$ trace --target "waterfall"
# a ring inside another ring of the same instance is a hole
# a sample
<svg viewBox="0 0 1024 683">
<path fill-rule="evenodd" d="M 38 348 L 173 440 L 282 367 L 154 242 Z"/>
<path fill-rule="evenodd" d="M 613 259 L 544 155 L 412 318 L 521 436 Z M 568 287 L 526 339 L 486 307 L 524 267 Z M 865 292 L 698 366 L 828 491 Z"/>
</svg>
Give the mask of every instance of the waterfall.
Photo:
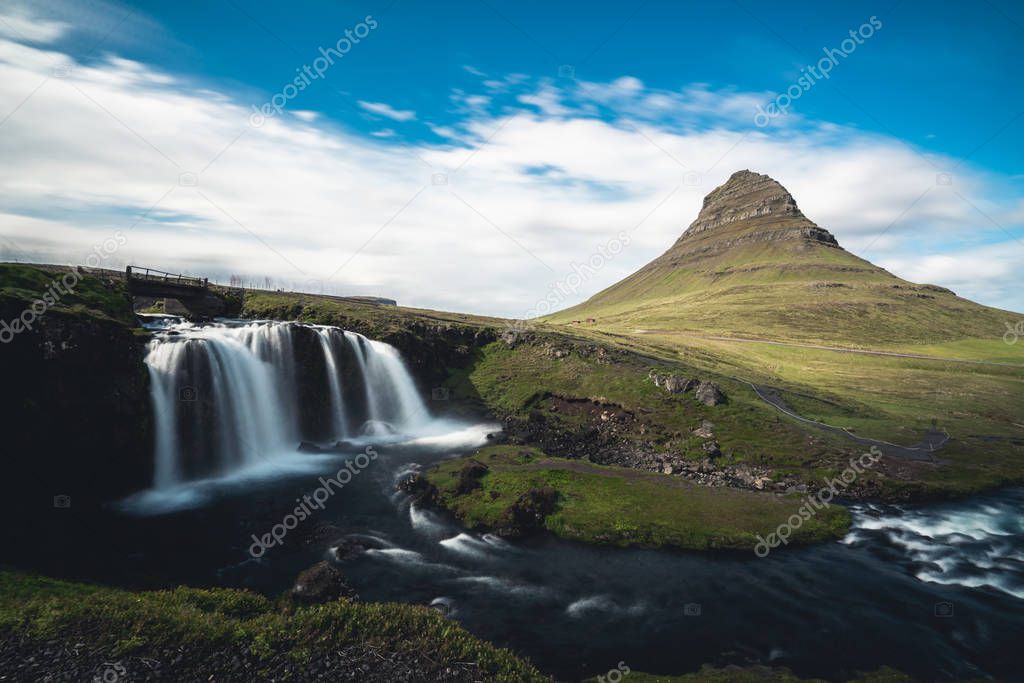
<svg viewBox="0 0 1024 683">
<path fill-rule="evenodd" d="M 159 337 L 152 342 L 146 360 L 153 382 L 152 394 L 156 423 L 155 486 L 162 489 L 192 478 L 219 475 L 277 454 L 286 448 L 290 431 L 286 420 L 282 419 L 283 384 L 271 365 L 260 358 L 248 343 L 250 332 L 243 328 L 201 327 L 181 330 L 178 334 Z"/>
<path fill-rule="evenodd" d="M 345 413 L 344 402 L 342 396 L 340 375 L 336 357 L 336 351 L 334 345 L 335 329 L 328 327 L 316 328 L 324 355 L 330 402 L 328 408 L 331 419 L 332 438 L 341 439 L 349 435 Z"/>
<path fill-rule="evenodd" d="M 397 349 L 387 344 L 369 339 L 357 333 L 346 331 L 345 336 L 353 348 L 365 381 L 367 406 L 369 417 L 367 433 L 378 433 L 392 428 L 402 432 L 408 432 L 422 425 L 429 417 L 429 413 Z"/>
<path fill-rule="evenodd" d="M 220 476 L 281 456 L 294 457 L 300 440 L 318 441 L 326 445 L 362 434 L 381 435 L 388 432 L 414 436 L 431 418 L 396 348 L 337 328 L 286 323 L 249 323 L 231 322 L 199 326 L 188 324 L 150 326 L 156 337 L 150 342 L 146 358 L 151 381 L 151 398 L 155 416 L 155 489 L 165 489 L 193 480 Z M 358 391 L 357 379 L 366 387 L 368 423 L 353 431 L 342 391 L 349 379 L 354 380 L 349 392 Z"/>
</svg>

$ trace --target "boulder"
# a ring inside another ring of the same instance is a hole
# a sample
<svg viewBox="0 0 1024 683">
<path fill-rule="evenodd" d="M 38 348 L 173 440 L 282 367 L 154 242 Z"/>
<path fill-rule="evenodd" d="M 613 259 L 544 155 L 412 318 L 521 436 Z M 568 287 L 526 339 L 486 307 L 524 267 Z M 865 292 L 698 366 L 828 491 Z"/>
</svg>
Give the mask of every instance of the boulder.
<svg viewBox="0 0 1024 683">
<path fill-rule="evenodd" d="M 685 393 L 692 389 L 698 384 L 697 380 L 686 378 L 682 378 L 670 375 L 665 380 L 663 384 L 664 389 L 671 394 Z"/>
<path fill-rule="evenodd" d="M 455 495 L 463 495 L 481 487 L 480 479 L 489 471 L 486 465 L 474 460 L 465 464 L 460 471 L 459 480 L 455 490 Z"/>
<path fill-rule="evenodd" d="M 657 386 L 672 394 L 685 393 L 695 387 L 700 383 L 694 379 L 678 377 L 674 375 L 663 375 L 651 370 L 648 376 L 651 381 Z"/>
<path fill-rule="evenodd" d="M 298 602 L 305 604 L 317 604 L 331 601 L 341 598 L 352 598 L 356 597 L 355 591 L 349 586 L 341 572 L 327 561 L 321 561 L 299 574 L 290 593 L 291 597 Z"/>
<path fill-rule="evenodd" d="M 396 488 L 408 494 L 412 498 L 412 503 L 427 506 L 433 505 L 437 498 L 437 488 L 419 473 L 413 473 L 408 477 L 399 482 Z"/>
<path fill-rule="evenodd" d="M 702 446 L 704 452 L 708 458 L 715 458 L 721 456 L 721 451 L 718 442 L 712 439 L 704 442 Z"/>
<path fill-rule="evenodd" d="M 350 537 L 346 537 L 336 541 L 330 550 L 336 561 L 341 562 L 348 561 L 365 553 L 368 548 L 364 543 Z"/>
<path fill-rule="evenodd" d="M 711 421 L 704 420 L 699 428 L 693 431 L 692 434 L 703 439 L 714 439 L 714 433 L 713 431 L 714 425 Z"/>
<path fill-rule="evenodd" d="M 498 535 L 508 537 L 517 537 L 524 536 L 542 529 L 546 516 L 555 510 L 558 494 L 556 490 L 548 485 L 541 488 L 534 488 L 521 495 L 517 501 L 503 511 L 498 526 L 495 530 Z"/>
<path fill-rule="evenodd" d="M 715 406 L 727 402 L 727 397 L 715 383 L 708 381 L 701 381 L 695 392 L 695 398 L 702 403 L 708 406 Z"/>
</svg>

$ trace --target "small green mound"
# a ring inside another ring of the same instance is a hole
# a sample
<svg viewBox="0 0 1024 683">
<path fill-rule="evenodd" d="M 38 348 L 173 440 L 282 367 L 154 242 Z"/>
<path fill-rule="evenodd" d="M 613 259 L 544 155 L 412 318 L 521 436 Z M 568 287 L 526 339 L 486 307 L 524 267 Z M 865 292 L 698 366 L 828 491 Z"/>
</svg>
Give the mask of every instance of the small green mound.
<svg viewBox="0 0 1024 683">
<path fill-rule="evenodd" d="M 803 503 L 803 496 L 786 496 L 696 485 L 678 478 L 624 468 L 601 466 L 582 461 L 547 457 L 536 449 L 505 445 L 488 447 L 472 456 L 445 461 L 426 472 L 426 479 L 437 488 L 437 502 L 460 518 L 469 528 L 492 529 L 503 527 L 510 508 L 531 492 L 550 487 L 557 492 L 557 508 L 543 520 L 544 528 L 561 537 L 587 542 L 626 546 L 754 550 L 759 536 L 767 536 L 794 515 Z M 845 507 L 833 506 L 820 510 L 796 529 L 789 542 L 803 544 L 841 538 L 849 528 L 850 516 Z M 465 487 L 464 468 L 474 460 L 488 468 L 477 480 L 480 486 Z"/>
<path fill-rule="evenodd" d="M 479 640 L 455 623 L 428 607 L 386 603 L 364 603 L 341 600 L 309 608 L 291 608 L 245 590 L 180 588 L 169 590 L 136 592 L 57 580 L 11 571 L 0 571 L 0 637 L 14 635 L 41 641 L 54 640 L 112 648 L 116 653 L 142 655 L 167 647 L 245 646 L 255 656 L 267 659 L 283 654 L 301 662 L 332 653 L 345 646 L 368 645 L 388 652 L 425 651 L 441 666 L 457 662 L 474 662 L 489 681 L 548 681 L 537 669 L 508 651 Z"/>
</svg>

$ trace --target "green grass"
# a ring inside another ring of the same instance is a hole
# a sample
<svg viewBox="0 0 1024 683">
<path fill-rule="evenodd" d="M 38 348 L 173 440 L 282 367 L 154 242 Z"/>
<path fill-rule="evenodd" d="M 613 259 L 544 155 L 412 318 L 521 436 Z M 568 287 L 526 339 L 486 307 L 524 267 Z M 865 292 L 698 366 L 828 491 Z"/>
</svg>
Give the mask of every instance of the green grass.
<svg viewBox="0 0 1024 683">
<path fill-rule="evenodd" d="M 692 254 L 677 245 L 636 273 L 577 306 L 548 316 L 545 320 L 559 325 L 594 317 L 602 330 L 625 332 L 643 329 L 843 345 L 868 348 L 931 344 L 973 338 L 1000 340 L 1006 330 L 1005 323 L 1024 319 L 1022 315 L 983 306 L 949 293 L 906 282 L 840 248 L 794 243 L 745 244 L 711 253 Z M 843 287 L 823 287 L 821 283 L 840 283 Z"/>
<path fill-rule="evenodd" d="M 546 518 L 545 528 L 558 536 L 579 541 L 625 546 L 752 550 L 758 542 L 757 535 L 767 536 L 801 507 L 802 496 L 787 496 L 699 486 L 678 478 L 617 467 L 606 467 L 580 461 L 546 457 L 536 449 L 505 445 L 485 448 L 473 456 L 446 461 L 427 471 L 427 479 L 438 488 L 440 504 L 454 513 L 470 528 L 485 529 L 497 527 L 503 511 L 530 489 L 551 486 L 559 493 L 558 509 Z M 791 540 L 795 543 L 810 543 L 840 538 L 849 527 L 850 515 L 843 507 L 835 506 L 820 511 L 796 531 Z M 457 495 L 455 490 L 462 467 L 472 459 L 484 463 L 490 470 L 481 478 L 481 487 L 467 494 Z"/>
<path fill-rule="evenodd" d="M 550 401 L 540 398 L 547 393 L 569 397 L 588 398 L 619 405 L 631 412 L 645 425 L 643 431 L 624 436 L 639 443 L 652 444 L 655 450 L 693 460 L 703 459 L 702 440 L 690 435 L 706 419 L 714 423 L 716 436 L 728 464 L 754 464 L 769 467 L 780 473 L 800 471 L 804 476 L 821 478 L 834 474 L 840 461 L 864 449 L 824 432 L 809 432 L 756 397 L 751 387 L 728 377 L 676 361 L 640 358 L 632 355 L 599 356 L 585 351 L 591 344 L 553 335 L 511 348 L 500 342 L 484 346 L 473 366 L 453 373 L 449 385 L 454 399 L 474 397 L 500 417 L 510 415 L 524 420 L 536 410 L 570 430 L 578 426 L 571 417 L 550 411 Z M 651 369 L 715 381 L 729 397 L 729 403 L 709 408 L 694 400 L 692 393 L 669 395 L 647 378 Z M 574 348 L 579 349 L 560 359 L 551 355 L 551 348 Z"/>
<path fill-rule="evenodd" d="M 455 313 L 450 313 L 396 306 L 366 304 L 348 301 L 341 298 L 311 294 L 272 292 L 256 290 L 245 290 L 242 311 L 242 317 L 298 321 L 316 324 L 334 325 L 382 336 L 390 333 L 408 331 L 413 324 L 428 325 L 461 325 L 498 327 L 505 325 L 501 319 Z"/>
<path fill-rule="evenodd" d="M 53 289 L 56 305 L 52 306 L 53 310 L 105 317 L 134 326 L 135 320 L 123 278 L 110 277 L 105 275 L 82 275 L 69 294 Z M 6 263 L 0 265 L 0 297 L 15 300 L 27 308 L 50 292 L 55 279 L 59 283 L 68 270 L 53 267 Z"/>
<path fill-rule="evenodd" d="M 17 634 L 42 641 L 56 639 L 72 644 L 83 642 L 95 647 L 111 647 L 116 653 L 142 656 L 165 647 L 246 646 L 254 656 L 267 658 L 284 653 L 299 662 L 334 652 L 347 645 L 362 644 L 396 652 L 424 651 L 441 664 L 474 661 L 492 681 L 544 681 L 549 679 L 510 652 L 477 639 L 456 624 L 428 607 L 386 603 L 363 603 L 341 600 L 314 607 L 291 608 L 245 590 L 180 588 L 172 590 L 136 592 L 57 580 L 11 571 L 0 571 L 0 633 Z"/>
</svg>

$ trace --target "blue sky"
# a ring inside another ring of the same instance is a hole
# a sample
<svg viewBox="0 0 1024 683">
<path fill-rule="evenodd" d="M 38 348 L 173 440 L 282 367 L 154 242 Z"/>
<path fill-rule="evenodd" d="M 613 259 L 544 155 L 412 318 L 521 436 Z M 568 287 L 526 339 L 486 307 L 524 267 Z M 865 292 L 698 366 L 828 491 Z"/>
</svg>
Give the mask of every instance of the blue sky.
<svg viewBox="0 0 1024 683">
<path fill-rule="evenodd" d="M 366 133 L 374 129 L 354 101 L 382 101 L 443 125 L 459 120 L 449 101 L 450 88 L 472 89 L 480 83 L 464 66 L 492 75 L 519 73 L 535 78 L 557 77 L 560 64 L 573 65 L 576 78 L 602 82 L 632 74 L 650 87 L 671 90 L 693 83 L 752 92 L 780 91 L 791 83 L 802 67 L 817 61 L 825 47 L 834 47 L 872 15 L 885 25 L 855 59 L 849 59 L 794 109 L 808 118 L 854 125 L 861 129 L 892 135 L 928 150 L 964 158 L 1001 172 L 1019 174 L 1024 125 L 1008 125 L 1024 112 L 1024 6 L 1003 0 L 931 3 L 925 8 L 914 2 L 841 3 L 797 2 L 770 5 L 729 0 L 719 3 L 639 2 L 504 2 L 497 0 L 439 3 L 392 2 L 301 2 L 140 2 L 131 5 L 161 25 L 166 40 L 152 43 L 141 38 L 124 49 L 125 56 L 206 78 L 224 88 L 253 88 L 272 93 L 291 77 L 297 64 L 311 62 L 319 47 L 333 45 L 342 32 L 372 14 L 382 28 L 346 58 L 343 71 L 303 93 L 296 105 L 319 111 Z M 437 140 L 422 122 L 396 127 L 406 139 Z M 94 44 L 88 37 L 79 43 L 85 52 Z"/>
<path fill-rule="evenodd" d="M 0 151 L 19 168 L 0 177 L 0 257 L 72 261 L 117 226 L 132 232 L 124 250 L 109 257 L 110 266 L 133 260 L 223 277 L 232 274 L 315 290 L 389 295 L 411 304 L 520 317 L 605 241 L 624 229 L 633 236 L 630 248 L 559 303 L 569 306 L 629 273 L 664 250 L 695 216 L 702 196 L 740 167 L 770 173 L 790 189 L 811 219 L 832 230 L 846 247 L 911 280 L 937 282 L 990 305 L 1024 311 L 1019 279 L 1024 260 L 1024 82 L 1024 7 L 1007 1 L 919 3 L 708 3 L 370 2 L 76 3 L 48 0 L 0 9 Z M 257 127 L 247 118 L 360 23 L 364 38 Z M 809 87 L 796 87 L 805 71 L 869 23 L 878 26 Z M 755 114 L 792 86 L 800 95 L 766 126 L 756 125 Z"/>
</svg>

